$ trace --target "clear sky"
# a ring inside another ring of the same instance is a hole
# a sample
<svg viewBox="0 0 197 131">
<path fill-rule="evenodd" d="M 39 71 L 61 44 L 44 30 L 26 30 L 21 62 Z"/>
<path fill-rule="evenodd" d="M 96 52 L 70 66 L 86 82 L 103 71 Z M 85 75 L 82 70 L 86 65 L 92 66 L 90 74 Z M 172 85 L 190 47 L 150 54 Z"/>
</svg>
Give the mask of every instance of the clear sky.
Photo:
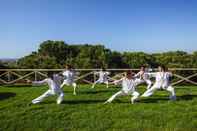
<svg viewBox="0 0 197 131">
<path fill-rule="evenodd" d="M 68 43 L 75 44 L 81 44 L 85 43 L 94 44 L 103 44 L 108 48 L 119 51 L 143 51 L 148 53 L 157 52 L 163 52 L 171 50 L 181 50 L 191 52 L 197 50 L 197 0 L 0 0 L 0 58 L 17 58 L 28 54 L 36 50 L 41 42 L 45 40 L 62 40 Z"/>
</svg>

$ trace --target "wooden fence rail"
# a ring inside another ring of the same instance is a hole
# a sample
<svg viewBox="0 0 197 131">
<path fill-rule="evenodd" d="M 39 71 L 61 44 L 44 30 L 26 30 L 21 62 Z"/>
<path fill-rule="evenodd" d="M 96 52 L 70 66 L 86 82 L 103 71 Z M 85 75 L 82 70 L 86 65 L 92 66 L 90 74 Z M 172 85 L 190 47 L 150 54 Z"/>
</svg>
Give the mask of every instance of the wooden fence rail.
<svg viewBox="0 0 197 131">
<path fill-rule="evenodd" d="M 47 72 L 61 72 L 65 70 L 63 69 L 0 69 L 0 84 L 8 85 L 6 84 L 24 83 L 30 80 L 38 80 L 41 78 L 46 78 L 47 76 Z M 169 70 L 173 72 L 173 77 L 177 80 L 173 81 L 172 85 L 175 85 L 185 82 L 189 83 L 193 85 L 197 85 L 197 79 L 191 79 L 197 77 L 197 68 L 170 68 Z M 76 77 L 76 81 L 83 81 L 83 82 L 91 84 L 92 82 L 96 80 L 96 76 L 94 72 L 100 70 L 98 69 L 74 69 L 80 74 Z M 112 72 L 110 76 L 109 77 L 110 80 L 114 80 L 118 77 L 122 76 L 123 72 L 124 72 L 127 70 L 132 70 L 136 72 L 140 70 L 138 69 L 106 69 L 107 71 Z M 176 73 L 181 71 L 190 72 L 190 73 L 185 74 L 188 76 L 183 76 L 183 75 L 179 73 L 180 74 Z M 158 69 L 152 69 L 155 71 Z M 91 78 L 92 79 L 87 79 L 87 78 Z"/>
</svg>

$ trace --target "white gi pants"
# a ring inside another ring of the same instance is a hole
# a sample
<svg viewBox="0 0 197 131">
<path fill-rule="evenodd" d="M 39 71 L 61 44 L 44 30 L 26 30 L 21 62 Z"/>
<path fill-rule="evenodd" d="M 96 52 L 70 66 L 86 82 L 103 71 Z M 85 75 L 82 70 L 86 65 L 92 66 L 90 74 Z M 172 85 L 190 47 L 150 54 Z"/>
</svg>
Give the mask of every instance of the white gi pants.
<svg viewBox="0 0 197 131">
<path fill-rule="evenodd" d="M 73 94 L 76 95 L 76 92 L 77 84 L 73 81 L 64 80 L 62 84 L 61 83 L 61 87 L 62 89 L 64 85 L 71 86 L 73 87 Z"/>
<path fill-rule="evenodd" d="M 48 90 L 43 94 L 37 98 L 33 100 L 32 101 L 33 104 L 36 104 L 41 102 L 47 97 L 54 95 L 58 95 L 57 102 L 57 104 L 61 104 L 62 100 L 63 102 L 64 94 L 62 90 L 59 90 L 55 91 L 48 89 L 50 90 Z"/>
<path fill-rule="evenodd" d="M 161 88 L 161 87 L 162 86 L 158 86 L 156 83 L 155 85 L 152 86 L 154 87 L 152 87 L 146 91 L 145 92 L 142 96 L 143 97 L 148 97 L 152 95 L 156 90 Z M 173 87 L 169 85 L 170 86 L 165 87 L 167 88 L 162 87 L 162 90 L 163 89 L 169 92 L 170 92 L 170 97 L 168 97 L 172 100 L 176 100 L 176 95 Z"/>
<path fill-rule="evenodd" d="M 115 99 L 115 98 L 119 96 L 131 95 L 134 97 L 131 97 L 131 100 L 132 104 L 133 104 L 135 100 L 139 97 L 139 93 L 135 91 L 126 93 L 122 90 L 118 92 L 113 95 L 105 102 L 110 103 Z"/>
<path fill-rule="evenodd" d="M 138 84 L 137 85 L 145 83 L 147 84 L 147 89 L 150 89 L 152 84 L 151 80 L 147 79 L 146 80 L 142 79 L 137 79 L 134 81 Z"/>
</svg>

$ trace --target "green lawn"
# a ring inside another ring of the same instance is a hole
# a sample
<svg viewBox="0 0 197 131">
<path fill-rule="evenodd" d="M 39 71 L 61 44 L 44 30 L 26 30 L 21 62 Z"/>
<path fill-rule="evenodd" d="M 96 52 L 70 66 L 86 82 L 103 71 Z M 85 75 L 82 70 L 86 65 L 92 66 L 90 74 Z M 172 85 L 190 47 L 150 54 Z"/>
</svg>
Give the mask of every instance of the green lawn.
<svg viewBox="0 0 197 131">
<path fill-rule="evenodd" d="M 50 97 L 38 105 L 28 105 L 31 101 L 33 99 L 37 97 L 47 90 L 47 87 L 6 87 L 0 86 L 0 130 L 4 131 L 11 130 L 28 131 L 47 130 L 51 131 L 64 130 L 96 131 L 97 130 L 101 131 L 110 130 L 139 130 L 158 131 L 163 130 L 182 131 L 197 130 L 197 86 L 187 86 L 176 88 L 177 98 L 177 102 L 168 101 L 168 93 L 164 91 L 157 91 L 152 97 L 140 99 L 135 105 L 130 104 L 130 96 L 120 97 L 115 100 L 111 104 L 103 105 L 104 101 L 120 89 L 114 86 L 108 89 L 103 86 L 97 86 L 92 90 L 90 85 L 80 85 L 77 96 L 72 95 L 72 88 L 66 87 L 64 88 L 65 94 L 65 101 L 60 105 L 56 105 L 56 97 Z M 141 93 L 145 90 L 142 86 L 137 90 Z"/>
</svg>

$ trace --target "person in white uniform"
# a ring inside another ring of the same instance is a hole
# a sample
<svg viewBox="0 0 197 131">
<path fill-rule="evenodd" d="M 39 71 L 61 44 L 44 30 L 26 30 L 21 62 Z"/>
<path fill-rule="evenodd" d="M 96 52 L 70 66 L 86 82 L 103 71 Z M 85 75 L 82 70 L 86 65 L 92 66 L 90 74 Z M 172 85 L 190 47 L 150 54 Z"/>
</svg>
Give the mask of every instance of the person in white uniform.
<svg viewBox="0 0 197 131">
<path fill-rule="evenodd" d="M 104 69 L 102 69 L 98 72 L 95 72 L 95 75 L 99 75 L 99 79 L 93 83 L 92 88 L 94 88 L 96 84 L 99 84 L 97 83 L 102 84 L 102 83 L 106 84 L 107 89 L 109 86 L 108 87 L 109 84 L 108 79 L 108 75 L 111 74 Z"/>
<path fill-rule="evenodd" d="M 33 104 L 36 104 L 41 102 L 47 97 L 54 95 L 58 95 L 57 102 L 57 104 L 61 104 L 62 100 L 63 102 L 64 94 L 60 87 L 62 77 L 58 76 L 60 75 L 54 74 L 49 74 L 49 77 L 41 81 L 37 81 L 31 82 L 34 84 L 32 85 L 37 85 L 48 84 L 49 88 L 46 92 L 37 98 L 33 100 L 32 101 Z"/>
<path fill-rule="evenodd" d="M 139 85 L 145 83 L 147 84 L 147 89 L 149 89 L 151 87 L 152 83 L 150 79 L 148 74 L 146 73 L 148 73 L 145 66 L 142 66 L 139 72 L 136 74 L 135 75 L 136 80 L 135 80 L 138 86 Z"/>
<path fill-rule="evenodd" d="M 119 80 L 117 80 L 111 83 L 118 85 L 116 84 L 122 84 L 122 89 L 118 92 L 111 96 L 104 104 L 109 103 L 111 103 L 115 98 L 119 96 L 131 95 L 134 97 L 131 97 L 131 102 L 133 105 L 135 101 L 139 96 L 140 94 L 135 90 L 136 84 L 135 80 L 134 79 L 132 71 L 127 71 L 126 76 L 122 78 Z"/>
<path fill-rule="evenodd" d="M 172 75 L 172 73 L 171 72 L 167 72 L 166 68 L 163 66 L 159 66 L 158 69 L 160 71 L 153 73 L 146 73 L 152 77 L 156 77 L 154 78 L 156 79 L 154 84 L 151 88 L 144 92 L 145 93 L 141 96 L 144 97 L 148 97 L 152 95 L 155 91 L 159 89 L 163 89 L 169 92 L 170 92 L 170 97 L 168 97 L 172 100 L 176 100 L 176 96 L 174 88 L 171 86 L 170 82 L 170 78 Z"/>
<path fill-rule="evenodd" d="M 75 75 L 76 77 L 75 71 L 72 69 L 70 65 L 66 65 L 66 70 L 61 74 L 64 76 L 64 80 L 62 84 L 61 85 L 61 89 L 62 87 L 63 89 L 64 85 L 71 86 L 73 87 L 73 94 L 76 95 L 76 91 L 77 85 L 74 80 L 75 80 Z"/>
</svg>

